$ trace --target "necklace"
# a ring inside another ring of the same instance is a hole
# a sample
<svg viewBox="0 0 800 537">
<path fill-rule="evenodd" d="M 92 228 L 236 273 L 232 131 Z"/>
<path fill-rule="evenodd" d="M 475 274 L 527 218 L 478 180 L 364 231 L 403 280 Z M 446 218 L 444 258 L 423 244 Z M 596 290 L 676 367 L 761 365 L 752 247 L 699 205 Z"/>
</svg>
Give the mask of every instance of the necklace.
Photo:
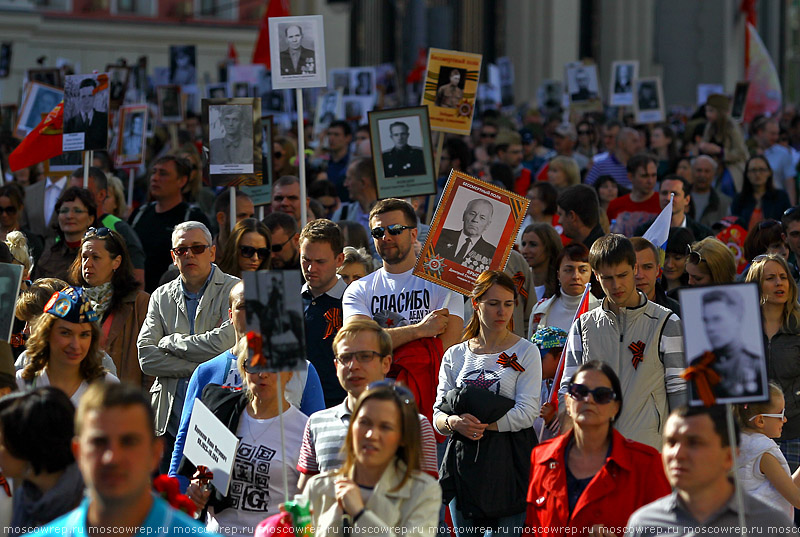
<svg viewBox="0 0 800 537">
<path fill-rule="evenodd" d="M 477 338 L 472 339 L 475 341 L 473 352 L 480 354 L 492 354 L 506 350 L 505 341 L 513 334 L 508 330 L 503 337 L 492 346 L 483 346 Z"/>
<path fill-rule="evenodd" d="M 270 421 L 269 425 L 256 435 L 253 430 L 253 422 L 257 422 L 259 419 L 252 416 L 245 409 L 245 413 L 247 413 L 247 419 L 246 420 L 248 432 L 254 444 L 258 445 L 261 438 L 267 434 L 274 424 L 276 416 L 269 418 L 263 418 Z"/>
</svg>

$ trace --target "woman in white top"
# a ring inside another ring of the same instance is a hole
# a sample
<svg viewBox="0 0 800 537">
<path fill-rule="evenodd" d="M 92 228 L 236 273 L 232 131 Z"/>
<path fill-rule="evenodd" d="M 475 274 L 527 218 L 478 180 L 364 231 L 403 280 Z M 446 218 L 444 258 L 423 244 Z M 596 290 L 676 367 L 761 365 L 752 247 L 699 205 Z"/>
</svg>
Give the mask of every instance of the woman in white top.
<svg viewBox="0 0 800 537">
<path fill-rule="evenodd" d="M 465 330 L 462 343 L 450 347 L 442 358 L 434 415 L 435 428 L 442 434 L 452 435 L 450 442 L 480 442 L 486 434 L 488 441 L 493 432 L 516 433 L 531 428 L 539 410 L 539 398 L 541 386 L 541 360 L 537 346 L 513 333 L 511 324 L 516 297 L 516 290 L 513 280 L 501 271 L 485 271 L 477 278 L 472 297 L 475 313 Z M 450 391 L 468 385 L 477 386 L 513 402 L 513 407 L 493 423 L 483 423 L 472 413 L 448 413 L 443 410 L 445 399 Z M 519 512 L 492 518 L 498 529 L 517 536 L 525 517 L 525 505 Z M 457 492 L 450 506 L 458 536 L 479 522 L 467 517 Z M 488 476 L 500 470 L 499 466 L 513 464 L 507 456 L 480 470 Z M 476 478 L 461 474 L 458 466 L 454 476 L 455 482 Z M 481 506 L 487 512 L 495 506 Z M 518 472 L 528 473 L 525 469 L 519 467 Z"/>
<path fill-rule="evenodd" d="M 16 372 L 18 387 L 23 390 L 50 385 L 62 390 L 76 406 L 91 382 L 101 379 L 118 382 L 117 378 L 109 373 L 102 365 L 103 352 L 100 348 L 100 331 L 96 321 L 98 317 L 84 296 L 82 288 L 67 287 L 53 294 L 44 307 L 43 314 L 36 318 L 26 349 L 29 359 L 24 368 Z"/>
<path fill-rule="evenodd" d="M 531 313 L 528 332 L 528 340 L 532 337 L 539 326 L 554 326 L 568 333 L 586 286 L 590 281 L 592 271 L 588 260 L 589 250 L 581 243 L 571 243 L 563 248 L 556 259 L 558 286 L 553 296 L 540 301 L 534 307 Z M 602 302 L 590 294 L 589 299 L 589 309 L 594 309 Z"/>
</svg>

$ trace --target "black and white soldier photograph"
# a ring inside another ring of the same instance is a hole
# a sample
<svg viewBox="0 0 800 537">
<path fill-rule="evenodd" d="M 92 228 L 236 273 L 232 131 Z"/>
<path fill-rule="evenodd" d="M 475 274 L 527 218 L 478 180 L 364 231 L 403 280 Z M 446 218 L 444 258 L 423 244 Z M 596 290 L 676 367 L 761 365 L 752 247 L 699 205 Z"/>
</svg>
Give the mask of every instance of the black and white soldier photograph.
<svg viewBox="0 0 800 537">
<path fill-rule="evenodd" d="M 70 75 L 65 78 L 63 133 L 63 151 L 107 149 L 108 144 L 109 115 L 108 115 L 110 94 L 107 73 L 84 75 Z"/>
<path fill-rule="evenodd" d="M 420 121 L 416 115 L 402 118 L 380 120 L 378 124 L 380 133 L 380 146 L 382 154 L 384 177 L 393 177 L 415 175 L 421 175 L 426 173 L 424 153 L 422 147 L 422 137 Z"/>
<path fill-rule="evenodd" d="M 196 45 L 172 45 L 169 47 L 170 69 L 170 84 L 181 85 L 179 86 L 189 85 L 197 84 L 196 62 Z"/>
<path fill-rule="evenodd" d="M 225 105 L 209 105 L 209 154 L 210 170 L 212 174 L 225 173 L 252 173 L 253 167 L 253 139 L 252 106 L 227 104 Z"/>
<path fill-rule="evenodd" d="M 296 17 L 273 17 L 269 19 L 270 50 L 273 80 L 273 89 L 320 87 L 327 85 L 323 24 L 321 14 Z"/>
</svg>

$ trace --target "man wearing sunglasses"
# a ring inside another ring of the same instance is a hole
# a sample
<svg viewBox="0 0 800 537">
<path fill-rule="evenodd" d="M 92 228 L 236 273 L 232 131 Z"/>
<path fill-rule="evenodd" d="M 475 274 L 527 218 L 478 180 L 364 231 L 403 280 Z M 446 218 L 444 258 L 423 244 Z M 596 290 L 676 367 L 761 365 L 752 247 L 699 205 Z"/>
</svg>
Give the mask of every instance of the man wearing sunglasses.
<svg viewBox="0 0 800 537">
<path fill-rule="evenodd" d="M 570 329 L 565 350 L 565 365 L 559 391 L 561 417 L 564 411 L 563 399 L 568 382 L 582 364 L 591 360 L 606 362 L 615 370 L 621 382 L 625 404 L 616 422 L 617 430 L 626 437 L 660 449 L 664 419 L 669 410 L 685 403 L 686 385 L 679 375 L 685 366 L 682 348 L 682 333 L 679 318 L 669 310 L 650 301 L 636 286 L 637 257 L 630 240 L 619 234 L 611 234 L 597 239 L 590 249 L 589 262 L 606 296 L 601 306 L 582 315 L 575 321 Z"/>
<path fill-rule="evenodd" d="M 234 345 L 235 331 L 228 317 L 229 296 L 231 289 L 240 279 L 224 273 L 213 264 L 215 250 L 209 230 L 200 222 L 190 221 L 177 225 L 173 231 L 171 256 L 180 273 L 179 277 L 157 288 L 151 296 L 146 318 L 137 341 L 140 365 L 143 372 L 156 378 L 151 391 L 151 402 L 156 413 L 155 433 L 164 438 L 166 449 L 160 472 L 167 473 L 187 390 L 189 378 L 197 365 L 213 358 Z"/>
<path fill-rule="evenodd" d="M 334 362 L 337 379 L 347 394 L 343 401 L 335 406 L 312 414 L 306 424 L 297 469 L 301 475 L 297 486 L 302 490 L 309 478 L 318 473 L 338 469 L 344 461 L 341 448 L 344 442 L 352 413 L 359 396 L 371 383 L 383 381 L 391 366 L 392 360 L 392 339 L 375 321 L 367 319 L 351 319 L 344 323 L 333 340 Z M 438 469 L 436 457 L 436 442 L 432 427 L 427 418 L 419 414 L 422 450 L 420 454 L 421 469 L 438 479 Z"/>
<path fill-rule="evenodd" d="M 299 244 L 298 223 L 292 216 L 285 213 L 277 212 L 272 212 L 263 221 L 270 231 L 271 237 L 271 265 L 272 269 L 283 270 L 296 270 L 300 268 L 299 258 Z"/>
<path fill-rule="evenodd" d="M 412 271 L 416 262 L 413 246 L 417 236 L 417 218 L 413 206 L 402 200 L 390 198 L 378 202 L 370 213 L 371 232 L 377 252 L 383 260 L 383 267 L 351 284 L 345 292 L 343 299 L 344 320 L 353 317 L 369 319 L 380 318 L 391 337 L 394 349 L 415 340 L 428 337 L 439 337 L 445 350 L 460 340 L 463 324 L 463 298 L 451 291 L 413 275 Z"/>
</svg>

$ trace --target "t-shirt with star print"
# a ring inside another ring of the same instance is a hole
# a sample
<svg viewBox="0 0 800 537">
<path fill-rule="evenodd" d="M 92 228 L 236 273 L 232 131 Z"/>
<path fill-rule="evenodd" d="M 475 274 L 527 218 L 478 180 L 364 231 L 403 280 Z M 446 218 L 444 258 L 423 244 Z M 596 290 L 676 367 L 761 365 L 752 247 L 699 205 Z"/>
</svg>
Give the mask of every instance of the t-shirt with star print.
<svg viewBox="0 0 800 537">
<path fill-rule="evenodd" d="M 447 393 L 452 389 L 471 384 L 484 388 L 496 394 L 515 400 L 516 405 L 497 421 L 499 432 L 512 432 L 531 427 L 539 413 L 539 404 L 542 374 L 540 354 L 537 347 L 521 337 L 512 346 L 501 352 L 488 354 L 477 354 L 470 350 L 468 341 L 450 347 L 444 354 L 440 368 L 433 424 L 437 422 L 437 415 Z M 444 435 L 448 431 L 438 431 Z"/>
</svg>

